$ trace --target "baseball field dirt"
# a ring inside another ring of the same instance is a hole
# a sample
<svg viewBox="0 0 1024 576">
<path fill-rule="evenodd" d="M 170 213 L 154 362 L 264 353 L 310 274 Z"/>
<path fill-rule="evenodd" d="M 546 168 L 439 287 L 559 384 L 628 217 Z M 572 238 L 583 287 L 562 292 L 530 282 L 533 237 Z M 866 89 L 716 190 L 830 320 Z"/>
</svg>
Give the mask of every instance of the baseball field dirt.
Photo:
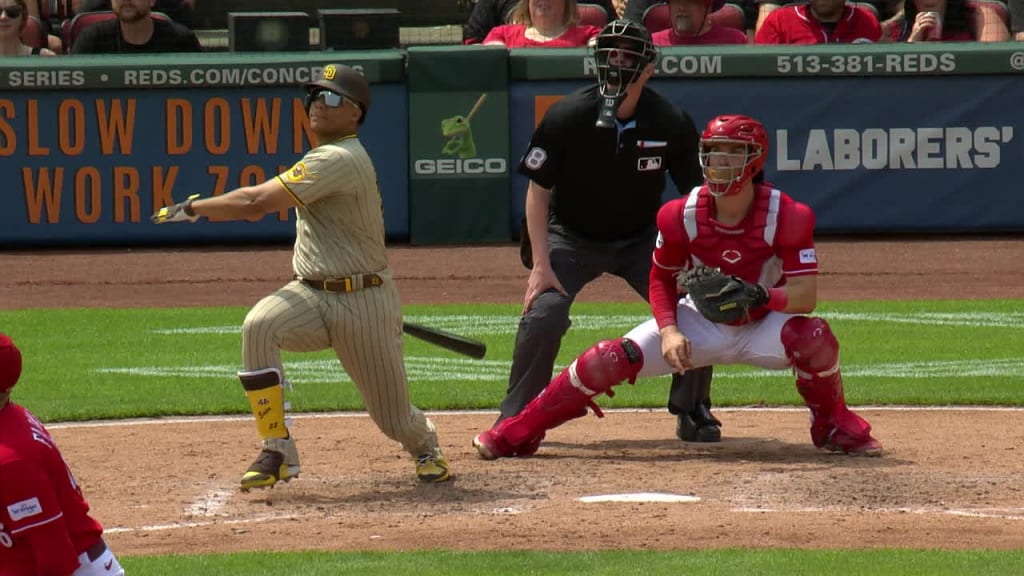
<svg viewBox="0 0 1024 576">
<path fill-rule="evenodd" d="M 1015 410 L 939 409 L 906 410 L 863 408 L 888 452 L 880 459 L 856 459 L 824 453 L 810 446 L 805 410 L 722 410 L 724 441 L 717 445 L 683 444 L 674 438 L 674 418 L 663 410 L 609 413 L 602 422 L 590 415 L 552 431 L 536 458 L 480 461 L 469 443 L 475 433 L 493 423 L 495 413 L 433 413 L 455 479 L 444 485 L 418 485 L 411 461 L 362 414 L 298 417 L 293 429 L 304 464 L 301 477 L 271 490 L 242 494 L 235 489 L 239 477 L 258 450 L 254 424 L 247 418 L 104 422 L 52 429 L 118 555 L 273 550 L 402 550 L 432 548 L 475 550 L 687 549 L 725 547 L 1009 549 L 1024 546 L 1024 412 Z M 225 249 L 6 252 L 0 282 L 0 308 L 95 306 L 105 307 L 251 305 L 290 278 L 290 246 Z M 821 300 L 1024 298 L 1024 236 L 995 238 L 874 240 L 825 239 L 819 242 Z M 393 247 L 389 254 L 404 304 L 463 302 L 521 303 L 526 277 L 514 245 L 445 248 Z M 606 277 L 583 291 L 580 301 L 637 301 L 623 281 Z M 652 493 L 694 496 L 694 502 L 583 503 L 581 496 Z"/>
</svg>

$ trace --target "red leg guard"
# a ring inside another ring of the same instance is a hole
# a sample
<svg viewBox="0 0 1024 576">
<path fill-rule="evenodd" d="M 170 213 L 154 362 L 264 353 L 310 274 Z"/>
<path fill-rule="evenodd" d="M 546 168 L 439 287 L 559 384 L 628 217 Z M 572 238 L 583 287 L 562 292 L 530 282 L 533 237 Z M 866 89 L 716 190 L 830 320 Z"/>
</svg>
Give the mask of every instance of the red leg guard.
<svg viewBox="0 0 1024 576">
<path fill-rule="evenodd" d="M 573 419 L 586 416 L 588 404 L 600 416 L 600 412 L 592 398 L 602 393 L 611 393 L 611 388 L 625 380 L 635 384 L 636 377 L 643 365 L 642 351 L 633 341 L 624 339 L 601 341 L 583 353 L 558 375 L 539 396 L 532 401 L 520 414 L 502 421 L 487 434 L 500 452 L 510 452 L 516 455 L 526 455 L 535 451 L 545 432 Z"/>
<path fill-rule="evenodd" d="M 782 343 L 797 376 L 796 387 L 812 413 L 811 435 L 814 446 L 850 453 L 880 453 L 881 445 L 870 436 L 871 426 L 867 421 L 846 407 L 839 363 L 839 345 L 827 322 L 821 318 L 797 316 L 786 322 L 781 333 Z"/>
</svg>

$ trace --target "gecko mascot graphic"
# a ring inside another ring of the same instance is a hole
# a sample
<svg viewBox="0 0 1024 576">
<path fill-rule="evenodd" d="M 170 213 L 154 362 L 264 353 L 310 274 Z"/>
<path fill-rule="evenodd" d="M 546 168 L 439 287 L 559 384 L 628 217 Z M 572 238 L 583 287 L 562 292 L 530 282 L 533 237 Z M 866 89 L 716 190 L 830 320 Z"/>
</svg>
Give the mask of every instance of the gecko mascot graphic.
<svg viewBox="0 0 1024 576">
<path fill-rule="evenodd" d="M 441 134 L 448 139 L 442 150 L 442 155 L 453 156 L 463 159 L 476 157 L 476 149 L 471 126 L 471 120 L 486 100 L 487 94 L 483 92 L 467 115 L 457 115 L 441 120 Z"/>
</svg>

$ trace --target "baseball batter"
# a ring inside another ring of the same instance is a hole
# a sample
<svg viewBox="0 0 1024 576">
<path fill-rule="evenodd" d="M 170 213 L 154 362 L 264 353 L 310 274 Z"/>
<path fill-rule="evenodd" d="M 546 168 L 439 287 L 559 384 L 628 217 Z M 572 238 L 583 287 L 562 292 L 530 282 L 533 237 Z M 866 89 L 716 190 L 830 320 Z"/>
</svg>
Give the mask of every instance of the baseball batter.
<svg viewBox="0 0 1024 576">
<path fill-rule="evenodd" d="M 125 572 L 102 538 L 103 529 L 100 523 L 89 515 L 89 507 L 75 478 L 54 441 L 42 423 L 27 409 L 10 401 L 10 392 L 21 376 L 22 358 L 19 350 L 7 335 L 0 334 L 0 576 L 70 575 L 75 576 L 123 576 Z"/>
<path fill-rule="evenodd" d="M 810 208 L 764 182 L 762 170 L 769 152 L 767 134 L 761 123 L 747 116 L 728 115 L 712 118 L 702 135 L 700 156 L 705 182 L 684 198 L 667 202 L 657 214 L 659 234 L 652 260 L 650 302 L 654 318 L 633 329 L 621 339 L 601 341 L 574 360 L 523 412 L 479 434 L 473 442 L 484 459 L 519 455 L 520 446 L 536 446 L 548 430 L 586 413 L 594 398 L 623 381 L 715 364 L 747 364 L 768 369 L 794 369 L 797 389 L 811 412 L 811 438 L 816 447 L 853 455 L 881 455 L 882 445 L 870 435 L 871 425 L 846 406 L 839 363 L 839 345 L 826 320 L 807 316 L 817 305 L 817 259 L 813 240 L 814 215 Z M 724 278 L 737 288 L 735 298 L 710 308 L 692 287 L 686 299 L 679 300 L 679 278 L 699 278 L 709 267 L 721 270 L 706 276 Z M 744 310 L 742 316 L 728 313 L 736 309 Z"/>
<path fill-rule="evenodd" d="M 434 425 L 420 410 L 410 404 L 403 354 L 400 301 L 387 263 L 382 205 L 375 168 L 356 134 L 370 107 L 370 86 L 359 72 L 345 65 L 327 65 L 318 81 L 306 85 L 308 114 L 317 145 L 287 171 L 257 186 L 240 188 L 218 197 L 190 200 L 160 209 L 152 218 L 155 223 L 196 220 L 202 216 L 224 219 L 248 219 L 294 207 L 296 214 L 296 238 L 293 260 L 294 280 L 256 304 L 243 323 L 243 370 L 238 374 L 253 411 L 263 449 L 241 479 L 241 489 L 268 487 L 299 475 L 300 466 L 296 445 L 286 425 L 283 392 L 286 382 L 280 351 L 307 352 L 333 348 L 344 369 L 358 388 L 371 418 L 385 435 L 397 441 L 415 458 L 417 478 L 428 483 L 448 480 L 451 468 L 440 451 Z"/>
</svg>

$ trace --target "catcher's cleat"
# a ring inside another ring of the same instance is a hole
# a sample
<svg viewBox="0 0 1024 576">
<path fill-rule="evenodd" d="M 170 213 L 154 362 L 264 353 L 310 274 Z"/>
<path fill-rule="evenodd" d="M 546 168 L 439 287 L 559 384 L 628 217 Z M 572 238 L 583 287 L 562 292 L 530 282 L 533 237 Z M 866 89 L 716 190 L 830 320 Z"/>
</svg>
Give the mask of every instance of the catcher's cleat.
<svg viewBox="0 0 1024 576">
<path fill-rule="evenodd" d="M 882 444 L 876 439 L 869 434 L 864 438 L 855 438 L 835 428 L 824 445 L 824 448 L 833 452 L 841 452 L 850 456 L 858 456 L 877 457 L 882 455 L 883 449 Z"/>
<path fill-rule="evenodd" d="M 721 422 L 711 414 L 706 405 L 701 404 L 690 413 L 677 415 L 676 435 L 679 439 L 685 442 L 716 443 L 721 441 Z"/>
<path fill-rule="evenodd" d="M 253 488 L 263 488 L 272 487 L 280 481 L 286 482 L 299 475 L 300 469 L 297 451 L 294 441 L 291 437 L 283 439 L 263 439 L 263 448 L 256 459 L 242 477 L 240 483 L 241 491 L 247 491 Z"/>
<path fill-rule="evenodd" d="M 504 438 L 494 434 L 493 429 L 479 433 L 473 440 L 473 445 L 477 450 L 479 456 L 485 460 L 492 460 L 503 457 L 529 457 L 536 453 L 545 436 L 544 432 L 515 448 L 508 446 Z"/>
<path fill-rule="evenodd" d="M 450 479 L 450 466 L 439 448 L 434 448 L 431 452 L 417 457 L 416 462 L 416 473 L 418 478 L 421 482 L 432 483 L 444 482 Z"/>
</svg>

